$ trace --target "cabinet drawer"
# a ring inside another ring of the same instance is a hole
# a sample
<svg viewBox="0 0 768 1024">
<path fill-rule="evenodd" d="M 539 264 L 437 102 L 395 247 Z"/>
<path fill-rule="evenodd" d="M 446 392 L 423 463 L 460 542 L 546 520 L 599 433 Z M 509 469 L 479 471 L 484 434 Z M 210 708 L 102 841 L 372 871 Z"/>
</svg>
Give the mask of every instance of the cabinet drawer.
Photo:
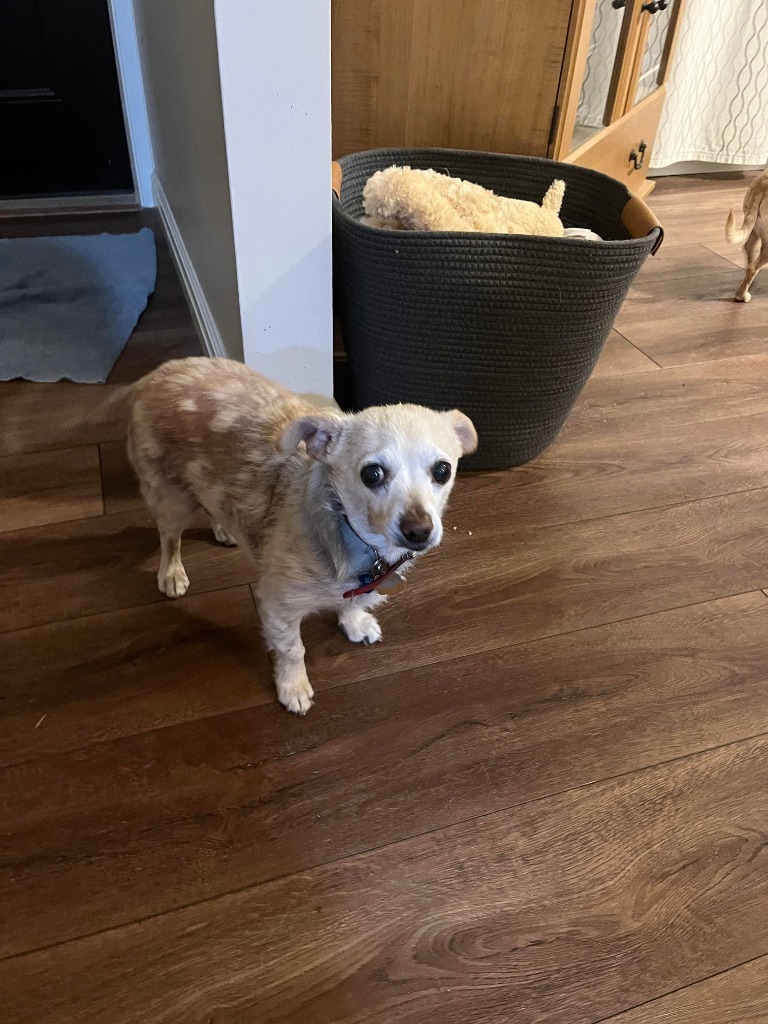
<svg viewBox="0 0 768 1024">
<path fill-rule="evenodd" d="M 618 120 L 602 130 L 565 158 L 565 162 L 573 163 L 605 173 L 623 182 L 634 194 L 645 195 L 653 187 L 646 179 L 652 149 L 659 123 L 665 90 L 661 87 Z"/>
</svg>

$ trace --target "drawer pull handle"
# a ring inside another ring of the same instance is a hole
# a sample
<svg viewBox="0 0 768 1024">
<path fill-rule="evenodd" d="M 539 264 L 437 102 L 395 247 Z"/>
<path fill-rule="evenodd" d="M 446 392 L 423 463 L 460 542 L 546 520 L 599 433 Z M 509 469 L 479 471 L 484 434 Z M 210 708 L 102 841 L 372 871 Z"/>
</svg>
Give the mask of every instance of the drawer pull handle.
<svg viewBox="0 0 768 1024">
<path fill-rule="evenodd" d="M 641 141 L 637 149 L 638 150 L 632 150 L 629 156 L 629 160 L 633 163 L 634 170 L 640 170 L 643 166 L 645 154 L 647 149 L 647 145 L 645 141 Z"/>
</svg>

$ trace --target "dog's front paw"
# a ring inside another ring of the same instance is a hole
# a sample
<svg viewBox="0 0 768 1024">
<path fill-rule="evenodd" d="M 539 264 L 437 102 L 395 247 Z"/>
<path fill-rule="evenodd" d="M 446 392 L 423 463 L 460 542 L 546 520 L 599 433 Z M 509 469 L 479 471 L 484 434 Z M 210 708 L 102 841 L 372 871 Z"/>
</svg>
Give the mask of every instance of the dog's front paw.
<svg viewBox="0 0 768 1024">
<path fill-rule="evenodd" d="M 288 711 L 303 716 L 312 708 L 314 692 L 307 678 L 291 684 L 278 685 L 278 698 L 280 702 Z"/>
<path fill-rule="evenodd" d="M 174 599 L 183 596 L 187 591 L 189 587 L 189 580 L 183 567 L 168 570 L 165 574 L 158 574 L 158 589 L 168 597 Z"/>
<path fill-rule="evenodd" d="M 383 636 L 381 627 L 376 618 L 369 613 L 360 609 L 353 609 L 339 616 L 339 626 L 351 642 L 371 644 L 381 641 Z"/>
</svg>

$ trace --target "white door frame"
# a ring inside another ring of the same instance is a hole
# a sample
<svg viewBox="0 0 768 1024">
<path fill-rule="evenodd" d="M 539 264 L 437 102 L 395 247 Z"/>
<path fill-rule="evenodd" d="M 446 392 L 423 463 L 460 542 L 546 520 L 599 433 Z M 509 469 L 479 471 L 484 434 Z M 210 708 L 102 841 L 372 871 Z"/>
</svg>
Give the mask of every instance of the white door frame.
<svg viewBox="0 0 768 1024">
<path fill-rule="evenodd" d="M 143 207 L 155 206 L 152 190 L 152 178 L 154 163 L 148 120 L 133 0 L 109 0 L 109 5 L 114 45 L 128 144 L 137 199 Z"/>
</svg>

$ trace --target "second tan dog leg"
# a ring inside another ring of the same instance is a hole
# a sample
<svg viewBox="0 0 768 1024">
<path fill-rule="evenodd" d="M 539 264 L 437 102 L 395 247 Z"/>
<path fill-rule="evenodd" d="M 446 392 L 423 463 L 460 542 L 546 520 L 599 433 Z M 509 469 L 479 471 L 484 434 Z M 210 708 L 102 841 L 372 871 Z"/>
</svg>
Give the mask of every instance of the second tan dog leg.
<svg viewBox="0 0 768 1024">
<path fill-rule="evenodd" d="M 276 601 L 269 596 L 269 583 L 260 588 L 258 604 L 264 638 L 273 659 L 275 685 L 279 701 L 288 710 L 299 715 L 305 715 L 312 706 L 314 694 L 307 675 L 305 664 L 305 649 L 301 639 L 300 628 L 302 616 L 285 605 Z"/>
<path fill-rule="evenodd" d="M 161 562 L 158 574 L 158 589 L 169 598 L 178 598 L 185 594 L 189 586 L 189 581 L 181 559 L 181 536 L 168 533 L 160 532 L 161 546 Z"/>
<path fill-rule="evenodd" d="M 768 264 L 761 241 L 760 235 L 753 231 L 744 246 L 747 259 L 747 265 L 745 276 L 734 297 L 735 301 L 747 303 L 752 299 L 749 290 L 752 283 L 761 269 Z"/>
<path fill-rule="evenodd" d="M 181 559 L 181 536 L 196 511 L 197 505 L 188 495 L 170 484 L 159 484 L 142 481 L 142 492 L 148 508 L 154 517 L 159 531 L 161 546 L 161 560 L 157 578 L 159 590 L 170 598 L 178 598 L 185 594 L 189 586 L 189 581 Z"/>
</svg>

